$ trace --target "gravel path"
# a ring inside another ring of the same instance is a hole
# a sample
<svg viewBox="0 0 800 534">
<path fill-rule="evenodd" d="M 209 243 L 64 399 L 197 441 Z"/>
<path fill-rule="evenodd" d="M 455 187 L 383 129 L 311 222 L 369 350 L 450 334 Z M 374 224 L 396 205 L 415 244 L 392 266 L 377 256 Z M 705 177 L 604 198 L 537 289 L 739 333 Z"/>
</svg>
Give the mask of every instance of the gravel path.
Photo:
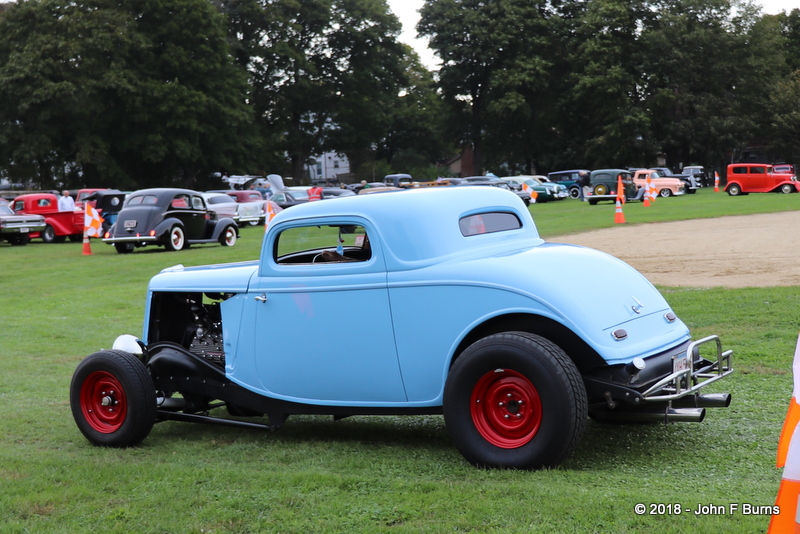
<svg viewBox="0 0 800 534">
<path fill-rule="evenodd" d="M 704 287 L 756 287 L 800 285 L 800 211 L 776 213 L 637 225 L 617 225 L 612 228 L 561 236 L 550 241 L 583 245 L 609 253 L 627 262 L 641 272 L 654 284 L 673 286 Z"/>
</svg>

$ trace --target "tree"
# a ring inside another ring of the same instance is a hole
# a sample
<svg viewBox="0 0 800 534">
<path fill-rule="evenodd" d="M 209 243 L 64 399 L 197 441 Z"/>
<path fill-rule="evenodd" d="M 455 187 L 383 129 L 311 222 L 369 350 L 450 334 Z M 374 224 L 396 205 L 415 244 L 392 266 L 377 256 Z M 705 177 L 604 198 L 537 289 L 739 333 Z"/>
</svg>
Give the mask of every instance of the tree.
<svg viewBox="0 0 800 534">
<path fill-rule="evenodd" d="M 545 85 L 548 65 L 547 54 L 549 46 L 547 1 L 541 0 L 516 0 L 494 1 L 472 0 L 427 0 L 420 12 L 421 18 L 417 28 L 419 35 L 430 37 L 430 44 L 442 61 L 439 77 L 439 83 L 447 103 L 453 107 L 453 115 L 460 116 L 461 135 L 455 142 L 471 144 L 475 171 L 482 171 L 485 159 L 493 164 L 512 158 L 521 160 L 533 149 L 532 120 L 536 113 L 536 95 Z M 487 159 L 487 141 L 491 151 Z"/>
<path fill-rule="evenodd" d="M 245 102 L 245 79 L 231 61 L 225 35 L 224 20 L 206 0 L 125 0 L 121 2 L 90 0 L 78 4 L 65 0 L 30 0 L 12 5 L 0 21 L 0 97 L 5 104 L 0 111 L 0 137 L 3 141 L 3 156 L 7 164 L 38 167 L 40 186 L 52 187 L 73 169 L 72 176 L 80 175 L 80 184 L 133 187 L 174 183 L 193 185 L 216 169 L 232 167 L 247 157 L 249 112 Z"/>
<path fill-rule="evenodd" d="M 648 52 L 644 60 L 645 86 L 648 113 L 652 119 L 651 134 L 654 141 L 666 155 L 668 164 L 674 166 L 693 164 L 713 165 L 729 150 L 741 146 L 763 131 L 769 96 L 782 70 L 779 37 L 774 24 L 761 17 L 754 5 L 740 4 L 735 17 L 727 0 L 664 0 L 657 3 L 659 15 L 646 24 L 641 39 Z"/>
<path fill-rule="evenodd" d="M 277 140 L 275 149 L 286 153 L 291 161 L 292 175 L 298 177 L 305 176 L 304 166 L 311 155 L 333 150 L 347 154 L 352 166 L 359 167 L 366 161 L 389 123 L 391 117 L 386 113 L 404 81 L 403 62 L 405 49 L 395 39 L 401 27 L 396 17 L 388 11 L 385 3 L 372 0 L 261 0 L 263 28 L 250 29 L 251 40 L 247 45 L 253 100 L 258 120 L 265 132 Z"/>
</svg>

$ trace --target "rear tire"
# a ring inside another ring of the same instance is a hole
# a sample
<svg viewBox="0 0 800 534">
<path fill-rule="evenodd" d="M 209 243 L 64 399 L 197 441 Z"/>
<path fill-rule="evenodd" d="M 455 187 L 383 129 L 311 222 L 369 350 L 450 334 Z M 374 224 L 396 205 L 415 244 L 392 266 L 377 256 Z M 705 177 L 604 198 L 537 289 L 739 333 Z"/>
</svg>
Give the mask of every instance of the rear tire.
<svg viewBox="0 0 800 534">
<path fill-rule="evenodd" d="M 595 186 L 593 191 L 593 195 L 598 196 L 602 196 L 608 194 L 608 187 L 604 184 L 599 184 Z"/>
<path fill-rule="evenodd" d="M 134 250 L 135 246 L 133 243 L 115 243 L 114 246 L 117 252 L 121 254 L 125 254 L 130 253 Z"/>
<path fill-rule="evenodd" d="M 118 350 L 104 350 L 92 354 L 79 364 L 73 375 L 70 387 L 70 403 L 73 416 L 79 429 L 90 442 L 96 445 L 114 447 L 126 447 L 138 444 L 149 434 L 156 420 L 156 393 L 152 378 L 144 364 L 130 353 Z"/>
<path fill-rule="evenodd" d="M 741 193 L 741 189 L 737 184 L 733 184 L 728 187 L 727 193 L 731 196 L 739 196 Z"/>
<path fill-rule="evenodd" d="M 580 374 L 574 364 L 558 346 L 539 336 L 523 332 L 508 332 L 489 336 L 474 343 L 463 352 L 452 367 L 445 386 L 443 411 L 447 428 L 453 442 L 466 459 L 477 466 L 531 469 L 558 465 L 574 451 L 584 431 L 587 421 L 588 405 L 586 393 Z"/>
<path fill-rule="evenodd" d="M 178 251 L 184 248 L 186 244 L 185 234 L 182 227 L 175 225 L 169 231 L 167 241 L 165 245 L 165 249 L 172 251 Z"/>
<path fill-rule="evenodd" d="M 56 241 L 56 236 L 54 228 L 50 225 L 46 225 L 43 231 L 42 230 L 40 235 L 44 243 L 52 243 Z"/>
</svg>

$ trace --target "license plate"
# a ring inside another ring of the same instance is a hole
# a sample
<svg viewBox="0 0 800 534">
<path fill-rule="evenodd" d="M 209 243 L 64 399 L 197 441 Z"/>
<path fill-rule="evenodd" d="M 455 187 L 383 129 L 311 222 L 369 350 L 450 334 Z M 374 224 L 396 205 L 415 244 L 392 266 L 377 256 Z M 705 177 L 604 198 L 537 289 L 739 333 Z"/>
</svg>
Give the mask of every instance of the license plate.
<svg viewBox="0 0 800 534">
<path fill-rule="evenodd" d="M 691 369 L 691 361 L 687 354 L 682 356 L 676 357 L 673 361 L 673 373 L 681 371 L 685 371 L 687 369 Z"/>
<path fill-rule="evenodd" d="M 124 228 L 135 228 L 137 225 L 137 221 L 135 220 L 126 220 L 124 223 Z"/>
<path fill-rule="evenodd" d="M 29 228 L 25 227 L 21 227 L 19 230 L 20 233 L 29 233 Z"/>
</svg>

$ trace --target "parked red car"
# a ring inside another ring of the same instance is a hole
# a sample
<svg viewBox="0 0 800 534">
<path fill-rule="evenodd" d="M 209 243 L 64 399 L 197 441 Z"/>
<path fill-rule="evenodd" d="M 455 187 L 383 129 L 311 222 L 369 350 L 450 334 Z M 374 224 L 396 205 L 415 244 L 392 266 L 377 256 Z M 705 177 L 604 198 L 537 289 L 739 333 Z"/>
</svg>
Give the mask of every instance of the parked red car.
<svg viewBox="0 0 800 534">
<path fill-rule="evenodd" d="M 779 192 L 787 194 L 800 191 L 800 185 L 794 175 L 774 173 L 773 165 L 757 163 L 738 163 L 727 166 L 727 183 L 725 191 L 731 196 L 745 195 L 749 193 Z"/>
<path fill-rule="evenodd" d="M 58 210 L 58 197 L 51 193 L 34 193 L 17 196 L 13 201 L 12 207 L 17 214 L 37 214 L 45 217 L 46 227 L 40 232 L 34 232 L 30 233 L 30 238 L 41 238 L 45 243 L 62 242 L 68 237 L 72 242 L 79 242 L 83 239 L 84 213 L 80 210 L 62 212 Z"/>
</svg>

